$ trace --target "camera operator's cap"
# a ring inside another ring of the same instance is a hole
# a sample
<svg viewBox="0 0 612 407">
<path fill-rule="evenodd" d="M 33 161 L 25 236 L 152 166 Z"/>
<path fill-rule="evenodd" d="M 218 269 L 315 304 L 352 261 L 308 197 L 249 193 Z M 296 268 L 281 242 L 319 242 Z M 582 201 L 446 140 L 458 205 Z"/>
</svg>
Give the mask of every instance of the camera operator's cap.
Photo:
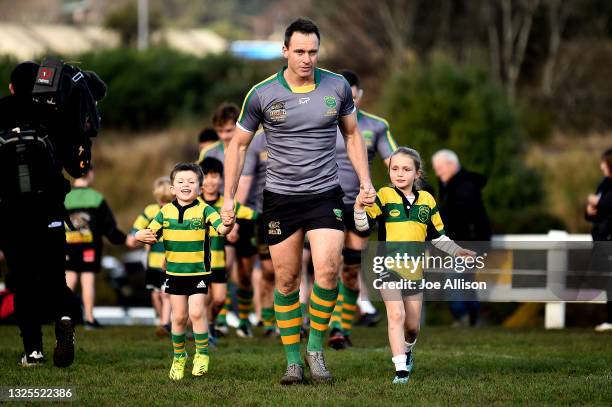
<svg viewBox="0 0 612 407">
<path fill-rule="evenodd" d="M 34 86 L 34 84 L 40 65 L 31 61 L 26 61 L 18 64 L 12 71 L 10 77 L 10 83 L 12 84 L 14 92 L 19 95 L 22 95 L 31 93 Z"/>
<path fill-rule="evenodd" d="M 83 71 L 86 78 L 88 87 L 92 94 L 92 95 L 96 101 L 101 101 L 105 96 L 107 91 L 107 87 L 105 83 L 95 72 L 91 71 Z"/>
</svg>

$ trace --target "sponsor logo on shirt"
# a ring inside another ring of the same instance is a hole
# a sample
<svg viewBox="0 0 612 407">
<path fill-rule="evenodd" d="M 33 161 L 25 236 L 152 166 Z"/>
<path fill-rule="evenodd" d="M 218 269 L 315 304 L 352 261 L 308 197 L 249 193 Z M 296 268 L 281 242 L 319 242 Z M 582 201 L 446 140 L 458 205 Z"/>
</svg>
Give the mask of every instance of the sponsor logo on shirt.
<svg viewBox="0 0 612 407">
<path fill-rule="evenodd" d="M 367 147 L 368 145 L 368 147 L 372 146 L 373 142 L 374 133 L 370 130 L 365 130 L 361 133 L 365 141 Z"/>
<path fill-rule="evenodd" d="M 193 230 L 200 230 L 204 228 L 204 222 L 202 218 L 194 218 L 190 220 L 190 229 Z"/>
<path fill-rule="evenodd" d="M 396 217 L 400 216 L 400 211 L 396 209 L 394 209 L 390 211 L 389 214 L 392 217 Z"/>
<path fill-rule="evenodd" d="M 277 123 L 285 121 L 287 116 L 287 110 L 286 112 L 285 102 L 276 102 L 272 104 L 272 105 L 269 112 L 270 121 Z"/>
<path fill-rule="evenodd" d="M 299 99 L 299 105 L 306 104 L 310 101 L 310 97 L 303 97 Z"/>
</svg>

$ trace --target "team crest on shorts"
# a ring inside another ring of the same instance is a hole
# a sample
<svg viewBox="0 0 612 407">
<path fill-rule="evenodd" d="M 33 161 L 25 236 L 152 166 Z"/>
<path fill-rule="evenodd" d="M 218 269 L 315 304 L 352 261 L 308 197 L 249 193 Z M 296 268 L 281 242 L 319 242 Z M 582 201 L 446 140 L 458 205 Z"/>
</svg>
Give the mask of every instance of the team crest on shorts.
<svg viewBox="0 0 612 407">
<path fill-rule="evenodd" d="M 268 233 L 270 235 L 281 235 L 280 222 L 281 221 L 270 221 L 268 225 L 269 228 Z"/>
<path fill-rule="evenodd" d="M 418 217 L 421 222 L 423 223 L 427 223 L 430 217 L 430 208 L 426 206 L 421 206 L 419 209 L 418 213 Z"/>
<path fill-rule="evenodd" d="M 334 210 L 333 208 L 333 212 L 336 217 L 337 220 L 342 221 L 343 213 L 344 212 L 340 209 L 335 208 Z"/>
<path fill-rule="evenodd" d="M 287 113 L 285 102 L 276 102 L 272 104 L 272 105 L 269 112 L 270 121 L 277 123 L 286 121 Z"/>
<path fill-rule="evenodd" d="M 204 222 L 202 218 L 194 218 L 190 220 L 190 229 L 193 230 L 200 230 L 204 228 Z"/>
</svg>

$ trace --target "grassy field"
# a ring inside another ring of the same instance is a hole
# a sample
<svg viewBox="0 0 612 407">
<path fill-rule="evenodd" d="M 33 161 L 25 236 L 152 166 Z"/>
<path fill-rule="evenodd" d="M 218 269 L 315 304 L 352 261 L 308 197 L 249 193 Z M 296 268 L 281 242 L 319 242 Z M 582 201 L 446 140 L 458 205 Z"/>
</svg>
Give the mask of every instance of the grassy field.
<svg viewBox="0 0 612 407">
<path fill-rule="evenodd" d="M 0 326 L 0 386 L 69 386 L 75 389 L 79 405 L 250 405 L 298 406 L 311 405 L 343 406 L 388 405 L 567 405 L 612 405 L 612 335 L 583 330 L 546 331 L 542 330 L 504 330 L 500 328 L 456 329 L 441 327 L 424 328 L 415 352 L 415 371 L 408 386 L 390 385 L 393 373 L 384 325 L 376 328 L 358 328 L 354 334 L 356 347 L 345 351 L 327 350 L 328 364 L 335 377 L 333 385 L 316 386 L 308 384 L 286 388 L 277 383 L 285 368 L 282 349 L 277 340 L 226 338 L 211 354 L 211 366 L 208 376 L 196 379 L 189 375 L 180 383 L 171 383 L 167 376 L 170 363 L 170 341 L 153 338 L 151 327 L 110 327 L 94 332 L 77 329 L 77 362 L 69 369 L 55 369 L 50 362 L 39 368 L 25 369 L 16 365 L 20 350 L 17 328 Z M 47 357 L 51 357 L 52 341 L 51 328 L 45 330 Z M 187 348 L 193 353 L 193 342 Z"/>
</svg>

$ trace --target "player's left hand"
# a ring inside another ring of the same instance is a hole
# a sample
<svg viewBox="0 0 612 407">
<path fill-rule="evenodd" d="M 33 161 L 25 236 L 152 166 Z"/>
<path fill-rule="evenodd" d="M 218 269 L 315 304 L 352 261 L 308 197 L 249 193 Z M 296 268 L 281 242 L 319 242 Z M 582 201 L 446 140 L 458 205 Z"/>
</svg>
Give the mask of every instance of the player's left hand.
<svg viewBox="0 0 612 407">
<path fill-rule="evenodd" d="M 357 198 L 362 206 L 371 206 L 374 204 L 376 197 L 376 191 L 370 182 L 366 184 L 360 184 L 360 190 L 359 194 Z"/>
<path fill-rule="evenodd" d="M 223 225 L 229 227 L 234 225 L 236 216 L 234 209 L 234 204 L 232 200 L 225 200 L 220 212 Z"/>
</svg>

